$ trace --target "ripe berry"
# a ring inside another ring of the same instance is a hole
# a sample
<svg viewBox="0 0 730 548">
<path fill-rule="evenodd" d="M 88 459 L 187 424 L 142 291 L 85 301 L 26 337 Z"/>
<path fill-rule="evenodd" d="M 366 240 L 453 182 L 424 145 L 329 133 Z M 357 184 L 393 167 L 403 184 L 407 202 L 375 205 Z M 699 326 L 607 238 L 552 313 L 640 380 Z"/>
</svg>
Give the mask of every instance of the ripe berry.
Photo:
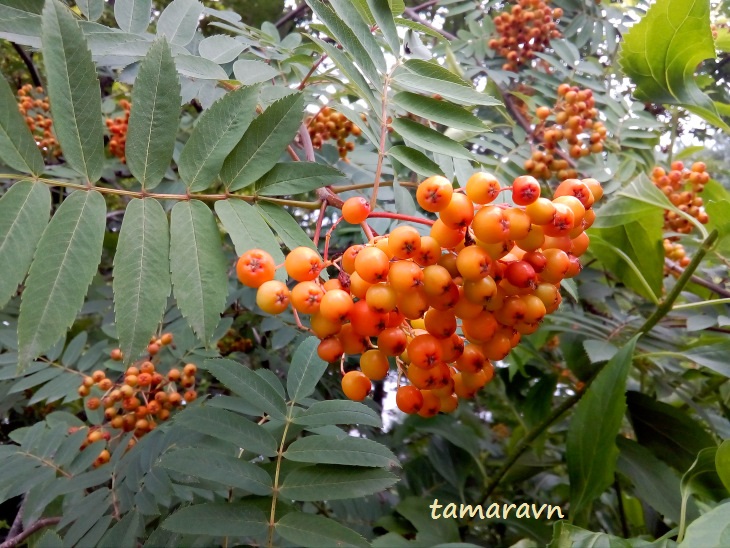
<svg viewBox="0 0 730 548">
<path fill-rule="evenodd" d="M 500 191 L 500 185 L 496 177 L 488 173 L 482 172 L 477 172 L 468 179 L 465 188 L 467 197 L 475 204 L 488 204 L 495 200 Z"/>
<path fill-rule="evenodd" d="M 413 414 L 418 412 L 423 405 L 423 396 L 420 390 L 414 386 L 409 385 L 407 386 L 401 386 L 396 393 L 396 403 L 398 408 L 403 412 L 407 414 Z"/>
<path fill-rule="evenodd" d="M 244 253 L 238 260 L 236 266 L 236 270 L 239 281 L 243 284 L 249 287 L 258 288 L 266 281 L 273 280 L 275 273 L 275 264 L 273 259 L 270 254 L 265 251 L 258 249 L 253 249 Z"/>
<path fill-rule="evenodd" d="M 406 225 L 402 225 L 394 229 L 390 234 L 388 238 L 388 247 L 393 256 L 397 259 L 408 259 L 416 256 L 421 247 L 421 236 L 415 228 Z"/>
<path fill-rule="evenodd" d="M 386 377 L 389 369 L 389 365 L 387 355 L 382 351 L 378 349 L 371 349 L 362 354 L 359 361 L 361 371 L 371 380 L 375 381 L 382 380 Z"/>
<path fill-rule="evenodd" d="M 285 260 L 285 268 L 288 275 L 295 280 L 299 282 L 313 280 L 317 278 L 324 267 L 324 263 L 317 252 L 311 248 L 302 246 L 294 249 L 288 254 Z"/>
<path fill-rule="evenodd" d="M 540 196 L 540 186 L 537 180 L 531 176 L 520 176 L 515 179 L 513 183 L 512 196 L 513 200 L 517 205 L 526 206 L 535 202 Z"/>
<path fill-rule="evenodd" d="M 371 382 L 366 375 L 359 371 L 350 371 L 344 375 L 341 382 L 343 391 L 346 397 L 354 401 L 363 401 L 367 396 L 371 389 Z"/>
<path fill-rule="evenodd" d="M 288 307 L 290 300 L 290 292 L 286 285 L 282 282 L 277 280 L 270 280 L 262 284 L 258 289 L 256 297 L 256 303 L 263 311 L 274 315 L 282 312 Z"/>
<path fill-rule="evenodd" d="M 428 178 L 419 184 L 416 194 L 417 201 L 421 208 L 430 212 L 438 212 L 446 208 L 451 200 L 453 193 L 453 187 L 450 181 L 444 177 L 436 175 Z"/>
<path fill-rule="evenodd" d="M 344 348 L 342 342 L 336 337 L 331 336 L 324 339 L 319 343 L 317 350 L 318 356 L 323 360 L 329 363 L 335 362 L 339 360 L 344 352 Z"/>
<path fill-rule="evenodd" d="M 370 206 L 368 201 L 362 197 L 351 197 L 345 201 L 342 207 L 342 216 L 345 220 L 347 222 L 351 224 L 359 224 L 365 221 L 370 213 Z"/>
</svg>

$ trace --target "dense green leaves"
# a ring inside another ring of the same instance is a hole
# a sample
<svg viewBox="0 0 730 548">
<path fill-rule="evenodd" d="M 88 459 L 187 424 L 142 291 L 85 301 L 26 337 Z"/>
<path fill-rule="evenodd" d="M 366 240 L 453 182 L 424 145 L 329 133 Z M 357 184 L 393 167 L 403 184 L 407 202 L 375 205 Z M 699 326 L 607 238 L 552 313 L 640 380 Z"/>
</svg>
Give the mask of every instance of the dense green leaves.
<svg viewBox="0 0 730 548">
<path fill-rule="evenodd" d="M 149 190 L 157 186 L 162 179 L 169 165 L 175 143 L 179 115 L 180 89 L 176 69 L 169 46 L 164 38 L 153 44 L 140 66 L 132 93 L 132 107 L 130 115 L 125 152 L 127 164 L 131 172 L 140 183 L 144 189 Z"/>
<path fill-rule="evenodd" d="M 230 191 L 246 187 L 254 182 L 274 167 L 286 147 L 294 137 L 301 122 L 301 112 L 303 108 L 304 96 L 298 93 L 289 95 L 275 102 L 251 123 L 240 141 L 228 156 L 222 167 L 221 177 Z"/>
<path fill-rule="evenodd" d="M 180 175 L 191 191 L 206 190 L 218 175 L 225 159 L 240 140 L 254 118 L 259 89 L 257 85 L 240 88 L 229 93 L 217 101 L 201 115 L 181 153 L 178 164 Z"/>
<path fill-rule="evenodd" d="M 362 536 L 332 519 L 323 516 L 298 512 L 290 512 L 281 518 L 276 524 L 276 531 L 285 539 L 299 546 L 307 548 L 319 548 L 323 546 L 334 546 L 352 548 L 360 548 L 369 546 L 369 544 Z"/>
<path fill-rule="evenodd" d="M 616 355 L 607 363 L 587 390 L 586 394 L 576 407 L 567 436 L 566 445 L 566 454 L 570 481 L 571 501 L 570 512 L 573 519 L 588 513 L 594 500 L 611 484 L 618 454 L 615 444 L 615 438 L 619 430 L 626 406 L 624 395 L 627 377 L 631 366 L 636 337 L 622 347 Z M 584 517 L 579 521 L 587 521 Z"/>
<path fill-rule="evenodd" d="M 685 472 L 693 463 L 697 454 L 704 448 L 716 446 L 712 437 L 698 422 L 682 411 L 641 393 L 632 391 L 627 393 L 627 400 L 629 415 L 638 442 L 649 449 L 659 458 L 680 472 Z"/>
<path fill-rule="evenodd" d="M 47 77 L 47 85 L 56 136 L 63 151 L 65 161 L 89 181 L 94 182 L 100 178 L 104 159 L 103 126 L 101 114 L 101 100 L 98 76 L 82 32 L 67 7 L 57 0 L 49 0 L 45 5 L 42 20 L 43 59 Z"/>
<path fill-rule="evenodd" d="M 61 338 L 72 324 L 83 304 L 84 297 L 100 262 L 105 225 L 106 206 L 102 195 L 95 191 L 76 191 L 66 198 L 44 231 L 36 250 L 22 297 L 21 308 L 18 323 L 19 363 L 21 367 L 48 349 Z"/>
<path fill-rule="evenodd" d="M 35 249 L 48 222 L 51 204 L 51 195 L 48 187 L 41 183 L 32 183 L 28 181 L 20 181 L 12 186 L 0 199 L 0 265 L 3 265 L 3 272 L 0 278 L 0 309 L 2 309 L 15 292 L 25 276 L 31 263 Z"/>
<path fill-rule="evenodd" d="M 637 85 L 636 95 L 639 99 L 657 103 L 680 104 L 714 124 L 730 132 L 730 128 L 718 115 L 712 100 L 700 90 L 693 77 L 696 68 L 703 60 L 716 57 L 710 24 L 710 4 L 701 0 L 659 0 L 652 5 L 643 19 L 632 27 L 624 37 L 621 50 L 620 61 L 623 70 Z"/>
<path fill-rule="evenodd" d="M 172 210 L 170 229 L 170 267 L 174 294 L 179 308 L 198 337 L 207 342 L 212 335 L 220 319 L 220 314 L 224 311 L 227 292 L 227 265 L 222 251 L 219 231 L 213 215 L 209 208 L 200 201 L 178 202 Z"/>
<path fill-rule="evenodd" d="M 134 199 L 127 205 L 114 260 L 114 278 L 113 283 L 117 331 L 122 352 L 127 363 L 136 360 L 146 348 L 150 338 L 155 332 L 165 310 L 171 287 L 169 254 L 170 250 L 168 221 L 165 211 L 156 199 Z"/>
<path fill-rule="evenodd" d="M 0 160 L 18 171 L 40 175 L 44 167 L 43 159 L 36 143 L 17 107 L 17 102 L 5 78 L 0 78 Z"/>
</svg>

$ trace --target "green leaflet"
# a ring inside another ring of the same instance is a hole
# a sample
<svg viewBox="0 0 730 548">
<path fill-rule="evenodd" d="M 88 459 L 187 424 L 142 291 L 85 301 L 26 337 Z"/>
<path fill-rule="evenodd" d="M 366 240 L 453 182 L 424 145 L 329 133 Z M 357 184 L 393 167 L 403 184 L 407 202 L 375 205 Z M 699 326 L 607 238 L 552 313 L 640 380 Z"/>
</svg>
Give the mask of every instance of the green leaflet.
<svg viewBox="0 0 730 548">
<path fill-rule="evenodd" d="M 467 160 L 475 160 L 474 155 L 464 147 L 452 139 L 437 131 L 406 118 L 398 118 L 393 121 L 392 126 L 404 139 L 433 152 L 450 155 L 455 158 L 459 158 Z"/>
<path fill-rule="evenodd" d="M 287 392 L 292 403 L 299 401 L 309 396 L 313 393 L 316 386 L 327 368 L 327 363 L 317 355 L 317 347 L 319 343 L 315 337 L 309 337 L 298 346 L 292 358 L 292 362 L 287 375 Z"/>
<path fill-rule="evenodd" d="M 163 528 L 173 532 L 196 535 L 203 535 L 215 537 L 229 536 L 242 537 L 264 534 L 267 529 L 267 518 L 261 510 L 249 503 L 225 503 L 219 502 L 197 504 L 185 507 L 170 515 L 162 524 Z"/>
<path fill-rule="evenodd" d="M 30 131 L 19 111 L 16 99 L 4 77 L 0 77 L 0 160 L 18 171 L 40 175 L 44 169 L 44 164 L 42 156 Z"/>
<path fill-rule="evenodd" d="M 0 309 L 2 309 L 15 292 L 25 276 L 31 263 L 35 249 L 48 222 L 51 205 L 50 189 L 44 184 L 21 181 L 12 186 L 0 199 L 0 263 L 2 270 L 0 277 Z"/>
<path fill-rule="evenodd" d="M 367 0 L 367 4 L 375 21 L 383 34 L 392 53 L 397 57 L 400 55 L 400 41 L 394 20 L 393 13 L 387 0 Z"/>
<path fill-rule="evenodd" d="M 290 542 L 305 548 L 319 548 L 323 546 L 335 546 L 345 548 L 367 548 L 371 544 L 358 533 L 332 519 L 323 516 L 294 511 L 286 514 L 275 525 L 277 533 Z"/>
<path fill-rule="evenodd" d="M 304 246 L 316 249 L 311 240 L 290 213 L 281 206 L 264 202 L 258 202 L 255 207 L 260 214 L 288 248 L 291 250 L 299 246 Z"/>
<path fill-rule="evenodd" d="M 174 295 L 180 310 L 197 336 L 206 342 L 210 340 L 224 310 L 228 291 L 227 265 L 222 250 L 219 231 L 212 212 L 204 203 L 197 201 L 177 203 L 172 210 L 170 230 L 170 269 Z"/>
<path fill-rule="evenodd" d="M 274 167 L 287 146 L 294 137 L 301 123 L 304 97 L 300 92 L 285 97 L 275 102 L 251 123 L 241 139 L 225 160 L 222 167 L 221 176 L 229 191 L 241 189 L 253 183 Z"/>
<path fill-rule="evenodd" d="M 87 43 L 78 24 L 67 8 L 57 0 L 49 0 L 45 6 L 42 18 L 43 61 L 47 76 L 47 85 L 56 135 L 66 162 L 90 182 L 96 182 L 100 177 L 104 162 L 103 137 L 104 131 L 101 113 L 100 85 Z"/>
<path fill-rule="evenodd" d="M 117 332 L 126 364 L 136 360 L 145 349 L 162 318 L 170 291 L 169 231 L 167 215 L 156 199 L 134 199 L 128 205 L 125 212 L 114 261 L 114 273 L 113 284 Z"/>
<path fill-rule="evenodd" d="M 77 0 L 77 5 L 84 15 L 89 21 L 95 21 L 99 19 L 103 13 L 104 7 L 104 0 Z"/>
<path fill-rule="evenodd" d="M 170 43 L 179 46 L 185 46 L 193 40 L 198 24 L 199 19 L 204 9 L 203 5 L 197 0 L 174 0 L 164 9 L 159 18 L 157 24 L 157 36 L 166 36 Z"/>
<path fill-rule="evenodd" d="M 730 128 L 720 117 L 712 100 L 700 90 L 693 76 L 697 67 L 703 60 L 716 57 L 710 24 L 710 4 L 705 0 L 657 0 L 639 23 L 633 25 L 623 39 L 619 60 L 622 69 L 637 85 L 635 95 L 638 99 L 658 103 L 679 104 L 727 132 Z"/>
<path fill-rule="evenodd" d="M 150 190 L 160 183 L 169 165 L 173 152 L 177 131 L 180 108 L 180 86 L 176 68 L 167 41 L 163 38 L 153 44 L 140 66 L 132 92 L 132 106 L 130 114 L 126 148 L 126 161 L 131 172 L 140 183 L 143 189 Z"/>
<path fill-rule="evenodd" d="M 584 522 L 593 502 L 612 482 L 618 454 L 615 441 L 626 407 L 625 394 L 626 380 L 632 363 L 637 337 L 634 337 L 607 363 L 590 386 L 582 400 L 577 405 L 569 427 L 566 443 L 566 453 L 570 483 L 570 514 L 572 519 Z"/>
<path fill-rule="evenodd" d="M 259 86 L 242 87 L 227 94 L 203 112 L 181 152 L 178 164 L 180 176 L 192 192 L 206 189 L 217 177 L 226 158 L 243 136 L 254 118 L 256 105 L 258 98 Z"/>
<path fill-rule="evenodd" d="M 445 175 L 440 167 L 423 153 L 416 149 L 403 145 L 396 145 L 387 150 L 388 156 L 395 159 L 409 169 L 423 176 L 428 177 L 436 174 L 441 175 Z"/>
<path fill-rule="evenodd" d="M 399 92 L 393 98 L 393 102 L 407 111 L 434 122 L 456 129 L 472 132 L 483 132 L 487 130 L 484 122 L 463 108 L 443 100 L 439 100 L 409 92 Z"/>
<path fill-rule="evenodd" d="M 291 461 L 352 466 L 381 467 L 400 466 L 397 457 L 385 446 L 377 442 L 364 438 L 357 438 L 349 436 L 342 437 L 329 435 L 315 435 L 300 438 L 289 445 L 283 456 Z"/>
<path fill-rule="evenodd" d="M 19 367 L 24 369 L 28 362 L 53 346 L 73 323 L 84 302 L 84 297 L 100 262 L 106 219 L 106 206 L 103 196 L 97 191 L 74 191 L 60 206 L 44 231 L 36 250 L 22 297 L 18 327 L 19 355 Z"/>
<path fill-rule="evenodd" d="M 119 28 L 125 32 L 136 34 L 144 33 L 149 25 L 152 4 L 152 0 L 115 0 L 114 7 L 114 15 Z"/>
<path fill-rule="evenodd" d="M 258 195 L 269 196 L 296 195 L 327 186 L 347 183 L 349 180 L 344 174 L 335 168 L 327 165 L 310 162 L 283 162 L 275 165 L 256 185 Z"/>
<path fill-rule="evenodd" d="M 336 500 L 362 497 L 383 491 L 398 481 L 397 477 L 386 470 L 375 468 L 367 468 L 337 465 L 320 465 L 299 468 L 287 475 L 281 486 L 282 496 L 300 501 Z"/>
<path fill-rule="evenodd" d="M 276 264 L 284 263 L 285 258 L 280 245 L 264 219 L 259 215 L 255 207 L 241 200 L 222 200 L 215 203 L 215 210 L 224 228 L 228 233 L 234 245 L 238 257 L 250 249 L 259 248 L 271 254 Z M 278 268 L 275 277 L 282 281 L 286 281 L 287 274 Z"/>
</svg>

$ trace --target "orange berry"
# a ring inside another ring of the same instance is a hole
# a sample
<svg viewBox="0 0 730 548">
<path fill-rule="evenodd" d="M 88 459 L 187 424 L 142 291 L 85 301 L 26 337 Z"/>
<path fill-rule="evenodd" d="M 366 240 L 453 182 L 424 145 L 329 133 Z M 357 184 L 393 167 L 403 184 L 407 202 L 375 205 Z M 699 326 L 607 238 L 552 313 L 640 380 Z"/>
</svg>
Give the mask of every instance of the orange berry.
<svg viewBox="0 0 730 548">
<path fill-rule="evenodd" d="M 317 350 L 318 356 L 323 360 L 330 363 L 339 361 L 344 352 L 343 343 L 336 337 L 331 336 L 322 340 L 319 344 Z"/>
<path fill-rule="evenodd" d="M 292 304 L 297 311 L 307 314 L 313 314 L 319 311 L 321 302 L 325 292 L 320 285 L 313 281 L 305 281 L 295 285 L 291 292 L 291 300 Z"/>
<path fill-rule="evenodd" d="M 290 277 L 299 282 L 313 280 L 317 278 L 324 267 L 324 264 L 318 252 L 308 247 L 301 246 L 294 249 L 288 254 L 285 260 L 285 267 L 286 271 Z"/>
<path fill-rule="evenodd" d="M 354 401 L 363 401 L 367 396 L 371 389 L 371 382 L 366 375 L 359 371 L 350 371 L 344 375 L 341 382 L 343 391 L 346 397 Z"/>
<path fill-rule="evenodd" d="M 256 303 L 263 311 L 272 314 L 278 314 L 282 312 L 288 307 L 290 300 L 290 292 L 286 285 L 282 282 L 277 280 L 270 280 L 262 284 L 258 289 L 256 297 Z"/>
<path fill-rule="evenodd" d="M 491 174 L 483 172 L 477 172 L 468 179 L 466 185 L 466 194 L 471 201 L 476 204 L 488 204 L 495 200 L 499 193 L 500 189 L 500 185 L 497 179 Z"/>
<path fill-rule="evenodd" d="M 420 390 L 414 386 L 409 385 L 407 386 L 401 386 L 396 393 L 396 404 L 400 410 L 407 414 L 413 414 L 418 412 L 423 405 L 424 399 Z"/>
<path fill-rule="evenodd" d="M 361 371 L 371 380 L 375 381 L 382 380 L 386 377 L 389 369 L 389 364 L 387 355 L 382 351 L 378 349 L 371 349 L 362 354 L 359 361 Z"/>
<path fill-rule="evenodd" d="M 367 200 L 362 197 L 352 197 L 347 199 L 342 206 L 342 216 L 347 223 L 354 224 L 359 224 L 363 222 L 367 219 L 370 212 L 370 206 Z"/>
<path fill-rule="evenodd" d="M 351 295 L 342 289 L 333 289 L 327 291 L 321 298 L 319 309 L 319 313 L 324 317 L 331 321 L 337 321 L 342 322 L 348 317 L 353 307 L 353 303 Z"/>
<path fill-rule="evenodd" d="M 387 254 L 376 247 L 368 246 L 361 250 L 355 259 L 355 270 L 364 280 L 370 283 L 375 283 L 387 280 L 390 263 Z"/>
<path fill-rule="evenodd" d="M 474 215 L 474 206 L 472 200 L 464 194 L 458 193 L 454 193 L 448 205 L 439 212 L 439 218 L 448 228 L 458 230 L 466 227 L 472 222 Z"/>
<path fill-rule="evenodd" d="M 393 256 L 398 259 L 408 259 L 416 256 L 420 249 L 421 241 L 421 237 L 417 230 L 410 226 L 404 225 L 396 228 L 392 231 L 388 237 L 388 247 Z"/>
<path fill-rule="evenodd" d="M 271 255 L 265 251 L 258 249 L 253 249 L 244 253 L 238 260 L 236 266 L 236 270 L 239 281 L 243 284 L 249 287 L 258 288 L 266 281 L 273 280 L 275 273 L 275 264 Z"/>
<path fill-rule="evenodd" d="M 444 177 L 436 175 L 428 178 L 419 184 L 416 194 L 418 204 L 425 210 L 431 212 L 438 212 L 447 207 L 453 195 L 453 187 L 450 181 Z"/>
</svg>

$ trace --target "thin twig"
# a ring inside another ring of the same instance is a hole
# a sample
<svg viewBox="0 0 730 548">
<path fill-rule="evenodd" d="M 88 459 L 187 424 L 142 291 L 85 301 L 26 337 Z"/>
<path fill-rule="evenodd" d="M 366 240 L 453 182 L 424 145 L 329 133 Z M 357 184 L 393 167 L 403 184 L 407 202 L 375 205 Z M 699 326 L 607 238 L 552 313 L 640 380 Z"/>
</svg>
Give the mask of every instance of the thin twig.
<svg viewBox="0 0 730 548">
<path fill-rule="evenodd" d="M 61 521 L 61 517 L 50 517 L 46 518 L 40 519 L 29 526 L 21 533 L 12 538 L 6 540 L 0 544 L 0 548 L 13 548 L 21 543 L 35 532 L 48 526 L 57 524 Z"/>
<path fill-rule="evenodd" d="M 699 285 L 708 289 L 720 296 L 730 298 L 730 291 L 699 276 L 693 274 L 691 278 L 692 283 Z M 665 264 L 667 268 L 681 275 L 685 270 L 677 263 L 669 259 L 665 258 Z"/>
<path fill-rule="evenodd" d="M 22 47 L 15 43 L 11 42 L 12 46 L 21 58 L 28 70 L 30 74 L 31 79 L 35 87 L 43 87 L 42 81 L 36 67 L 31 58 L 28 54 Z"/>
</svg>

